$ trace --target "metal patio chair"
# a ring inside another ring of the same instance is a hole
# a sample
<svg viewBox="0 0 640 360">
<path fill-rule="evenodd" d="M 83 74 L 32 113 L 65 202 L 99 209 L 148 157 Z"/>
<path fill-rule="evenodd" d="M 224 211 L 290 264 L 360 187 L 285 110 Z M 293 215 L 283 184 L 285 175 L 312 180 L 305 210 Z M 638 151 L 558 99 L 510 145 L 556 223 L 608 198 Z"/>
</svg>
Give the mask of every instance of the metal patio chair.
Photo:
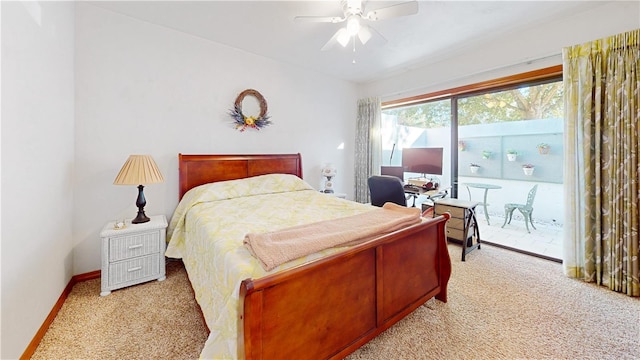
<svg viewBox="0 0 640 360">
<path fill-rule="evenodd" d="M 536 183 L 530 190 L 528 194 L 526 204 L 508 203 L 504 205 L 505 213 L 505 220 L 502 226 L 502 229 L 508 223 L 510 224 L 513 212 L 517 209 L 524 216 L 525 224 L 528 233 L 530 233 L 528 224 L 530 223 L 533 228 L 536 229 L 534 225 L 532 220 L 533 204 L 535 197 L 538 185 Z"/>
</svg>

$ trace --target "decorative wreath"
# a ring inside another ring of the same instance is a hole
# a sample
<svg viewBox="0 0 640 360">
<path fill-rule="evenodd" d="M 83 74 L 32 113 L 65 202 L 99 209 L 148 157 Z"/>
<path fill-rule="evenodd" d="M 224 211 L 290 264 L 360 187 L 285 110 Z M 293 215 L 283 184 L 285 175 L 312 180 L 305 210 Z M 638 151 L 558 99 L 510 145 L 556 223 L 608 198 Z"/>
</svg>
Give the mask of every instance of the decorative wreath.
<svg viewBox="0 0 640 360">
<path fill-rule="evenodd" d="M 253 128 L 258 130 L 273 123 L 269 119 L 270 117 L 267 113 L 267 104 L 265 99 L 258 91 L 251 89 L 247 89 L 240 93 L 236 99 L 234 105 L 234 109 L 230 110 L 229 114 L 234 119 L 234 123 L 237 129 L 242 132 L 249 128 Z M 242 113 L 242 100 L 249 95 L 254 97 L 258 100 L 260 108 L 260 112 L 258 116 L 247 116 Z"/>
</svg>

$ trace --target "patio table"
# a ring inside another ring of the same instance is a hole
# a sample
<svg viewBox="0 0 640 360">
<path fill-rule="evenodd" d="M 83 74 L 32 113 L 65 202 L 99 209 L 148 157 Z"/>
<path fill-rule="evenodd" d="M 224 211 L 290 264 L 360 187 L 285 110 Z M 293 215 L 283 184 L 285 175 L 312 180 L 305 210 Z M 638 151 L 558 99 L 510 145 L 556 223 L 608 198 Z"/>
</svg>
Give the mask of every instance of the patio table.
<svg viewBox="0 0 640 360">
<path fill-rule="evenodd" d="M 484 212 L 484 215 L 487 222 L 487 225 L 490 225 L 489 218 L 487 210 L 487 196 L 488 190 L 493 189 L 501 189 L 502 187 L 498 185 L 482 183 L 464 183 L 464 184 L 467 188 L 469 194 L 469 198 L 471 201 L 471 195 L 470 188 L 477 188 L 484 189 L 484 196 L 482 204 Z"/>
</svg>

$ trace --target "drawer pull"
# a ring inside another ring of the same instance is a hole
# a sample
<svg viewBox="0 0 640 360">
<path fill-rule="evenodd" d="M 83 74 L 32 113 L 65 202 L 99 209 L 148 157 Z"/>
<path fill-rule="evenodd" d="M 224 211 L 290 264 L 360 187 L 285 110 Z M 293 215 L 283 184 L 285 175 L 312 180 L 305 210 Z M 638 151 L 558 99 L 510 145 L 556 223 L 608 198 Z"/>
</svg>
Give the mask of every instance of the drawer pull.
<svg viewBox="0 0 640 360">
<path fill-rule="evenodd" d="M 143 244 L 138 244 L 136 245 L 132 245 L 127 248 L 130 250 L 131 250 L 143 247 Z"/>
<path fill-rule="evenodd" d="M 140 266 L 132 268 L 131 268 L 126 271 L 131 272 L 137 271 L 142 269 L 142 267 Z"/>
</svg>

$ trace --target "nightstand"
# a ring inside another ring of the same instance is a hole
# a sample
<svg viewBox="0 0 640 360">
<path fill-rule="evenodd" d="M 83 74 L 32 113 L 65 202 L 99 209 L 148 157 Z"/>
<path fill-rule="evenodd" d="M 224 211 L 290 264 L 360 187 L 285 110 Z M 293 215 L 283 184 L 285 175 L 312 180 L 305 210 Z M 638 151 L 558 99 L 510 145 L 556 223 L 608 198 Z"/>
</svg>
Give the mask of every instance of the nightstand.
<svg viewBox="0 0 640 360">
<path fill-rule="evenodd" d="M 448 221 L 446 227 L 447 239 L 462 243 L 463 247 L 461 260 L 464 261 L 467 254 L 476 248 L 480 249 L 481 245 L 479 230 L 474 208 L 480 203 L 469 201 L 461 200 L 453 198 L 434 200 L 434 217 L 447 212 L 452 216 Z M 475 238 L 475 244 L 472 242 Z"/>
<path fill-rule="evenodd" d="M 149 222 L 138 224 L 132 224 L 127 220 L 126 227 L 119 229 L 114 228 L 115 222 L 107 223 L 100 234 L 102 245 L 101 290 L 100 296 L 109 295 L 113 290 L 152 280 L 165 281 L 165 257 L 167 220 L 164 215 L 151 217 Z"/>
<path fill-rule="evenodd" d="M 325 194 L 340 198 L 345 199 L 346 199 L 346 193 L 325 193 L 321 191 L 319 191 Z"/>
</svg>

